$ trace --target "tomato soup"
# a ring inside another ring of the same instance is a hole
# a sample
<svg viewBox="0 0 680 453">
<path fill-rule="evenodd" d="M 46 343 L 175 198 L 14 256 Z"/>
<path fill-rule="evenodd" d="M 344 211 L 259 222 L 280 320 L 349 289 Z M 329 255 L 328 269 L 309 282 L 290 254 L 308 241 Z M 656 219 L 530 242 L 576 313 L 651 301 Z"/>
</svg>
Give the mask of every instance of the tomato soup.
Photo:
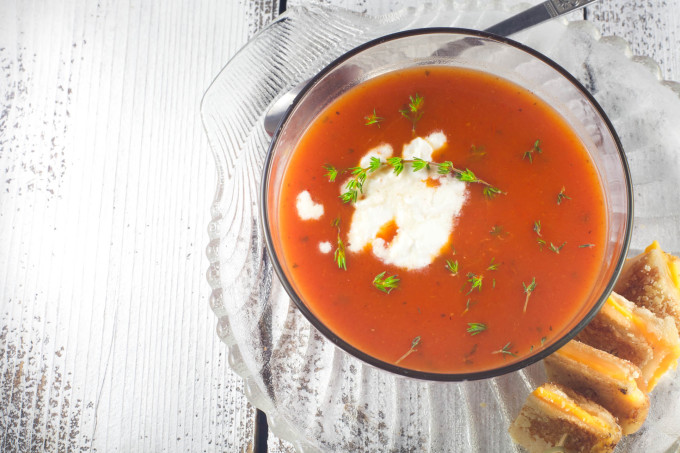
<svg viewBox="0 0 680 453">
<path fill-rule="evenodd" d="M 279 216 L 271 220 L 281 239 L 281 251 L 292 282 L 307 307 L 338 336 L 360 350 L 383 361 L 411 369 L 437 373 L 467 373 L 491 369 L 518 361 L 562 335 L 589 297 L 602 262 L 607 222 L 604 195 L 597 171 L 583 143 L 567 122 L 537 96 L 501 78 L 471 70 L 432 66 L 391 72 L 356 86 L 338 99 L 316 118 L 300 140 L 286 168 L 280 190 Z"/>
</svg>

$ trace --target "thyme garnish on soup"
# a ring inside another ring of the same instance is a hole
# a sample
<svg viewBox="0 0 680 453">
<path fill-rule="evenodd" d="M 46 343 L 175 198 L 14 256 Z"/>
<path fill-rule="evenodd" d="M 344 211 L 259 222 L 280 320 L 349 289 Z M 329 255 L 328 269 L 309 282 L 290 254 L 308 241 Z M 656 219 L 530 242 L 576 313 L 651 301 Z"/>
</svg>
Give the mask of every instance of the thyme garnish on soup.
<svg viewBox="0 0 680 453">
<path fill-rule="evenodd" d="M 353 346 L 383 361 L 433 372 L 464 372 L 489 369 L 540 348 L 546 340 L 541 326 L 563 327 L 571 314 L 592 284 L 591 271 L 601 263 L 603 252 L 593 244 L 604 241 L 606 220 L 601 186 L 586 149 L 569 126 L 531 93 L 520 93 L 511 83 L 471 71 L 429 67 L 429 77 L 423 77 L 421 69 L 382 76 L 346 93 L 327 108 L 329 112 L 343 111 L 328 122 L 323 112 L 304 133 L 290 157 L 280 197 L 298 213 L 282 211 L 279 220 L 287 262 L 301 263 L 290 272 L 297 288 L 321 321 Z M 511 338 L 506 329 L 494 329 L 512 316 L 519 327 Z M 492 83 L 495 97 L 481 100 L 478 93 Z M 331 230 L 325 220 L 315 226 L 316 219 L 334 219 Z M 306 191 L 302 204 L 298 208 L 296 197 Z M 550 310 L 550 304 L 558 304 L 569 309 Z M 427 347 L 423 347 L 421 332 L 427 332 Z M 592 252 L 576 253 L 576 248 L 590 248 Z M 524 109 L 520 119 L 513 112 Z M 534 295 L 540 282 L 540 295 Z"/>
</svg>

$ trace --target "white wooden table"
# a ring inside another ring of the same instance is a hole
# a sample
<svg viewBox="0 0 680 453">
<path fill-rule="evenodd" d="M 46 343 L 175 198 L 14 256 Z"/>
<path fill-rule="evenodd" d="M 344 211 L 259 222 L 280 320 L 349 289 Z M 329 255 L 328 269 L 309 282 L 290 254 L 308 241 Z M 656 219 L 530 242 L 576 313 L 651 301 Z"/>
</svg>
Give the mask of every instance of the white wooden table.
<svg viewBox="0 0 680 453">
<path fill-rule="evenodd" d="M 225 347 L 215 335 L 215 318 L 208 306 L 209 288 L 205 280 L 208 211 L 215 186 L 214 166 L 199 118 L 199 102 L 205 89 L 232 55 L 286 6 L 296 6 L 307 0 L 211 0 L 128 0 L 1 0 L 0 5 L 0 377 L 0 452 L 46 451 L 252 451 L 265 445 L 255 445 L 255 411 L 245 399 L 242 382 L 229 368 Z M 656 59 L 664 78 L 680 81 L 680 0 L 605 0 L 572 18 L 584 17 L 596 23 L 604 34 L 617 34 L 629 40 L 634 53 Z M 366 14 L 382 14 L 412 4 L 417 0 L 324 0 Z M 268 451 L 292 451 L 288 443 L 269 435 Z"/>
</svg>

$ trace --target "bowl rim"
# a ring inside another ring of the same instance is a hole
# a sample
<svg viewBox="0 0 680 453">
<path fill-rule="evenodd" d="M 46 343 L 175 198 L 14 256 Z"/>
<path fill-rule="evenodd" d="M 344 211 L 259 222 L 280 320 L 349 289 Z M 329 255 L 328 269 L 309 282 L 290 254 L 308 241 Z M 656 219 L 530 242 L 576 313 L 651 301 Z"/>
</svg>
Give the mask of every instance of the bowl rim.
<svg viewBox="0 0 680 453">
<path fill-rule="evenodd" d="M 320 333 L 338 347 L 363 362 L 382 370 L 406 377 L 429 381 L 453 382 L 478 380 L 492 378 L 520 370 L 539 361 L 555 352 L 571 340 L 594 318 L 613 290 L 627 256 L 631 240 L 634 214 L 633 189 L 631 173 L 621 141 L 609 118 L 592 94 L 569 72 L 553 60 L 530 47 L 506 37 L 479 30 L 456 27 L 434 27 L 414 29 L 396 32 L 371 40 L 344 53 L 324 67 L 311 78 L 297 95 L 279 123 L 269 145 L 263 166 L 259 198 L 260 224 L 264 234 L 268 256 L 272 262 L 274 270 L 289 297 L 293 300 L 297 308 Z M 333 69 L 354 56 L 366 50 L 390 41 L 428 34 L 437 34 L 460 35 L 482 38 L 499 42 L 531 55 L 554 69 L 583 94 L 603 120 L 615 143 L 624 175 L 627 213 L 621 251 L 610 279 L 599 298 L 590 310 L 570 331 L 550 345 L 516 362 L 493 369 L 462 373 L 440 373 L 410 369 L 389 363 L 365 353 L 343 339 L 322 322 L 305 304 L 297 293 L 283 270 L 281 262 L 276 254 L 269 226 L 268 200 L 269 184 L 274 151 L 282 130 L 296 106 L 317 82 Z"/>
</svg>

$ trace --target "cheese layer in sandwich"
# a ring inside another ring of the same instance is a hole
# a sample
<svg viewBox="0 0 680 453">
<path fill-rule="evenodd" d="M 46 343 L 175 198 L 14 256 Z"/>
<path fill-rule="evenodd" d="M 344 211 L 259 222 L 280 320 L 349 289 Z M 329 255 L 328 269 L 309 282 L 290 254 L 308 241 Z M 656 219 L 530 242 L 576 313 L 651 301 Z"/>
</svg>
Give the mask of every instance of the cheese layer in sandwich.
<svg viewBox="0 0 680 453">
<path fill-rule="evenodd" d="M 674 322 L 671 317 L 660 318 L 645 308 L 639 307 L 616 293 L 612 293 L 598 314 L 586 328 L 582 330 L 576 338 L 580 341 L 596 348 L 610 353 L 618 357 L 629 361 L 639 367 L 646 385 L 642 390 L 649 392 L 654 388 L 659 378 L 670 369 L 675 369 L 680 355 L 680 338 Z"/>
<path fill-rule="evenodd" d="M 638 383 L 641 374 L 639 368 L 627 361 L 577 341 L 573 340 L 551 355 L 543 359 L 548 378 L 552 382 L 566 386 L 590 399 L 605 408 L 617 418 L 622 430 L 623 434 L 629 434 L 638 430 L 646 418 L 649 407 L 649 399 L 646 393 L 639 388 Z"/>
<path fill-rule="evenodd" d="M 527 399 L 519 414 L 510 427 L 509 432 L 515 442 L 523 446 L 531 453 L 542 453 L 554 446 L 561 445 L 569 452 L 582 452 L 605 453 L 612 452 L 622 435 L 621 429 L 612 415 L 606 409 L 569 389 L 558 384 L 547 383 L 533 391 Z"/>
<path fill-rule="evenodd" d="M 648 309 L 660 317 L 672 316 L 680 332 L 680 259 L 662 251 L 656 240 L 641 254 L 633 258 L 627 259 L 614 289 L 618 293 L 633 302 Z"/>
</svg>

